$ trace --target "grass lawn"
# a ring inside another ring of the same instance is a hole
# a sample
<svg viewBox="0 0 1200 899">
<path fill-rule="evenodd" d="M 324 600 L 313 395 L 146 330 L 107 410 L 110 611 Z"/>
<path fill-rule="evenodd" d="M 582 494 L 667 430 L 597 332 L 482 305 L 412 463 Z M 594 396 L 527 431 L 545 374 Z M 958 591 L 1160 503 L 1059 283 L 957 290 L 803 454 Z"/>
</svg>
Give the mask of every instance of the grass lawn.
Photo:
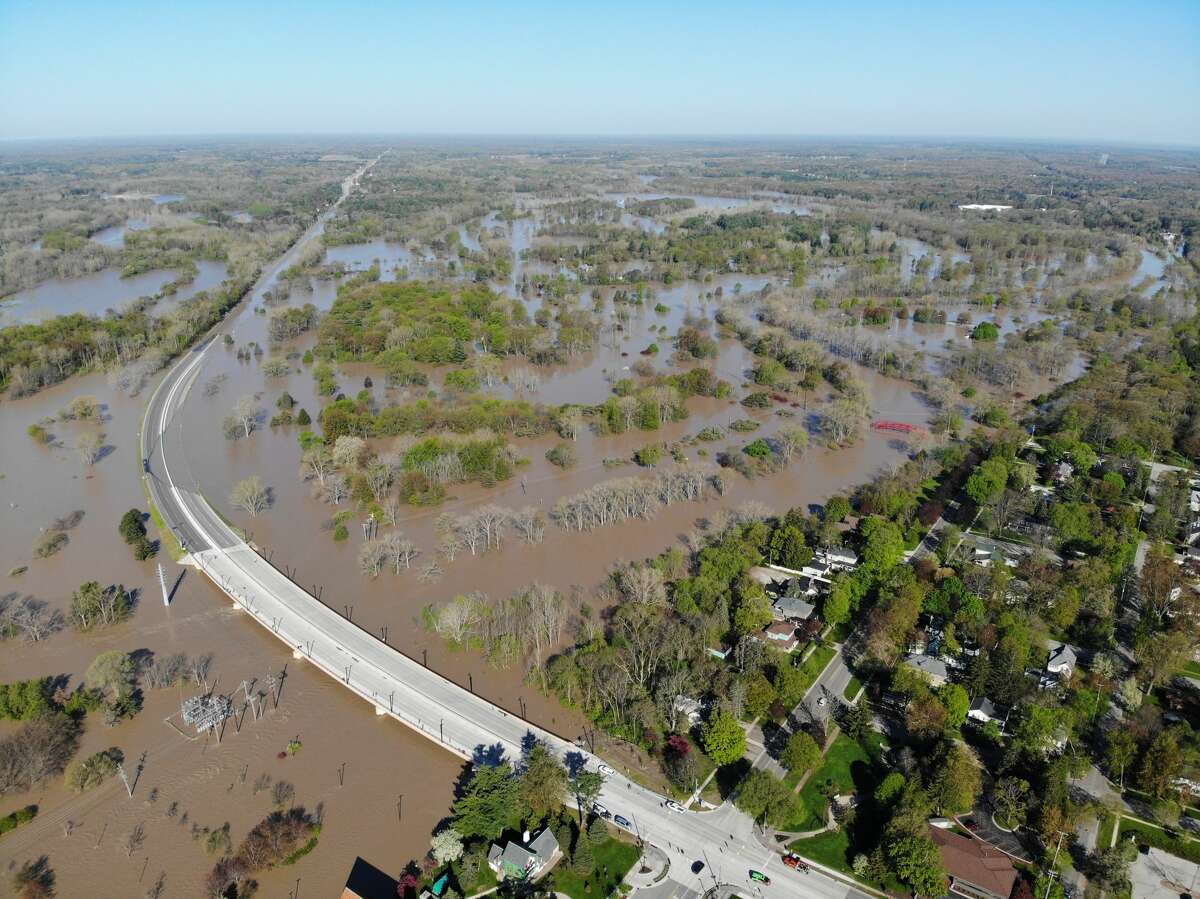
<svg viewBox="0 0 1200 899">
<path fill-rule="evenodd" d="M 873 732 L 867 738 L 867 746 L 857 743 L 844 734 L 839 734 L 825 755 L 824 762 L 809 779 L 798 795 L 802 811 L 799 819 L 789 824 L 784 830 L 797 831 L 815 830 L 825 824 L 825 812 L 829 804 L 822 788 L 831 780 L 836 786 L 835 793 L 856 792 L 856 770 L 860 781 L 873 764 L 873 756 L 877 758 L 879 745 L 883 740 L 883 735 Z"/>
<path fill-rule="evenodd" d="M 852 700 L 857 694 L 862 687 L 861 681 L 856 677 L 852 676 L 843 693 L 843 697 L 848 701 Z"/>
<path fill-rule="evenodd" d="M 808 838 L 792 842 L 788 848 L 804 857 L 833 869 L 852 874 L 851 864 L 852 860 L 849 858 L 850 842 L 848 833 L 843 829 L 837 831 L 827 832 Z"/>
<path fill-rule="evenodd" d="M 1113 831 L 1116 824 L 1116 816 L 1110 813 L 1103 813 L 1100 819 L 1097 840 L 1097 847 L 1100 851 L 1106 849 L 1112 845 L 1112 841 Z"/>
<path fill-rule="evenodd" d="M 853 856 L 858 852 L 851 846 L 849 834 L 843 829 L 838 831 L 823 833 L 813 837 L 794 841 L 787 847 L 802 857 L 843 873 L 857 880 L 852 868 Z M 907 894 L 907 889 L 890 874 L 884 884 L 873 884 L 895 895 Z"/>
<path fill-rule="evenodd" d="M 1200 662 L 1191 659 L 1185 666 L 1182 673 L 1189 677 L 1200 678 Z"/>
<path fill-rule="evenodd" d="M 498 882 L 494 872 L 485 864 L 481 864 L 478 876 L 473 883 L 464 883 L 462 879 L 461 866 L 461 860 L 453 862 L 447 867 L 438 870 L 424 882 L 424 886 L 430 886 L 444 873 L 450 872 L 452 881 L 457 883 L 465 896 L 469 896 L 495 887 Z M 484 849 L 486 853 L 486 844 Z"/>
<path fill-rule="evenodd" d="M 585 877 L 570 870 L 568 862 L 564 859 L 553 869 L 546 881 L 547 887 L 576 899 L 606 899 L 622 880 L 625 874 L 639 860 L 640 852 L 636 846 L 611 838 L 594 847 L 595 871 Z"/>
</svg>

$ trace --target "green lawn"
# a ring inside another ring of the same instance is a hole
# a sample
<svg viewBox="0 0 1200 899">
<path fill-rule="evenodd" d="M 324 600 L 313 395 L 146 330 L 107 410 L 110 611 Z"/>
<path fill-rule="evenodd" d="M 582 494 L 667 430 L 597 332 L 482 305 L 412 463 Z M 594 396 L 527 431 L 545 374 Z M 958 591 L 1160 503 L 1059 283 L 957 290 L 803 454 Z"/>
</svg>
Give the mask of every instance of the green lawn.
<svg viewBox="0 0 1200 899">
<path fill-rule="evenodd" d="M 878 747 L 883 741 L 882 735 L 872 732 L 867 739 L 867 746 L 857 743 L 844 734 L 839 734 L 827 752 L 822 765 L 808 780 L 799 793 L 799 798 L 802 811 L 800 817 L 783 829 L 791 831 L 815 830 L 825 824 L 825 812 L 829 804 L 823 788 L 831 781 L 836 785 L 835 793 L 856 792 L 855 770 L 859 772 L 860 780 L 872 764 L 872 755 L 878 756 Z"/>
<path fill-rule="evenodd" d="M 787 847 L 802 857 L 843 873 L 857 880 L 852 868 L 853 855 L 857 853 L 851 846 L 849 835 L 845 829 L 823 833 L 813 837 L 794 841 Z M 874 884 L 894 895 L 903 895 L 909 891 L 890 873 L 885 884 Z"/>
<path fill-rule="evenodd" d="M 574 899 L 606 899 L 622 880 L 626 873 L 638 860 L 641 854 L 636 846 L 609 837 L 606 841 L 593 848 L 596 867 L 593 873 L 584 877 L 571 870 L 566 859 L 561 860 L 547 878 L 547 888 L 563 893 Z"/>
<path fill-rule="evenodd" d="M 1200 662 L 1191 659 L 1185 666 L 1182 673 L 1186 676 L 1196 678 L 1200 678 Z"/>
<path fill-rule="evenodd" d="M 842 829 L 837 831 L 826 832 L 816 836 L 791 842 L 788 848 L 802 856 L 820 864 L 852 875 L 851 861 L 849 857 L 850 843 L 848 832 Z"/>
<path fill-rule="evenodd" d="M 861 681 L 856 677 L 852 676 L 843 693 L 843 697 L 848 701 L 853 700 L 854 698 L 862 687 Z"/>
<path fill-rule="evenodd" d="M 1097 849 L 1102 850 L 1111 847 L 1113 832 L 1117 818 L 1111 813 L 1104 813 L 1100 819 L 1097 840 Z"/>
</svg>

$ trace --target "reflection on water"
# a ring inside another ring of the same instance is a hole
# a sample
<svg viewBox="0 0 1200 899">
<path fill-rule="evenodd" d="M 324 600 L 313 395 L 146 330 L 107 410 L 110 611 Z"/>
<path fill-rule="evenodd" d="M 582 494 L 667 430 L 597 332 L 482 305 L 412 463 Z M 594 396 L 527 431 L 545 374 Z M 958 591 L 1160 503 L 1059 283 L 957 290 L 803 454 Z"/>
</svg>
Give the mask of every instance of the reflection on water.
<svg viewBox="0 0 1200 899">
<path fill-rule="evenodd" d="M 94 233 L 90 238 L 103 246 L 119 248 L 124 246 L 125 234 L 129 231 L 145 230 L 149 228 L 151 224 L 149 220 L 142 218 L 128 220 L 125 224 L 108 227 Z"/>
<path fill-rule="evenodd" d="M 111 309 L 115 310 L 136 299 L 155 295 L 164 285 L 178 277 L 178 273 L 166 270 L 157 270 L 122 279 L 117 269 L 109 268 L 81 278 L 50 280 L 0 301 L 0 326 L 31 323 L 70 313 L 102 314 Z M 174 297 L 175 301 L 185 299 L 200 291 L 211 289 L 227 276 L 224 264 L 202 261 L 196 263 L 200 273 L 192 283 L 181 288 Z"/>
</svg>

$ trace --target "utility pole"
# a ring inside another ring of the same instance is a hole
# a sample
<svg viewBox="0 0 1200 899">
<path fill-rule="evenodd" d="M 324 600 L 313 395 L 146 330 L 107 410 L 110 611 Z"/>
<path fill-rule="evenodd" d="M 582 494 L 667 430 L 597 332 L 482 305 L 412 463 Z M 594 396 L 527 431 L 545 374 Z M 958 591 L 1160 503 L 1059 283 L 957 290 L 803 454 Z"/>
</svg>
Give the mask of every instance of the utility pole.
<svg viewBox="0 0 1200 899">
<path fill-rule="evenodd" d="M 1047 873 L 1047 887 L 1044 895 L 1044 899 L 1048 899 L 1053 880 L 1056 876 L 1056 865 L 1057 857 L 1060 851 L 1062 838 L 1067 833 L 1062 831 L 1058 831 L 1058 840 L 1050 869 Z"/>
<path fill-rule="evenodd" d="M 165 570 L 160 562 L 157 566 L 157 571 L 161 589 L 164 606 L 169 608 L 169 603 L 170 599 L 165 577 Z"/>
</svg>

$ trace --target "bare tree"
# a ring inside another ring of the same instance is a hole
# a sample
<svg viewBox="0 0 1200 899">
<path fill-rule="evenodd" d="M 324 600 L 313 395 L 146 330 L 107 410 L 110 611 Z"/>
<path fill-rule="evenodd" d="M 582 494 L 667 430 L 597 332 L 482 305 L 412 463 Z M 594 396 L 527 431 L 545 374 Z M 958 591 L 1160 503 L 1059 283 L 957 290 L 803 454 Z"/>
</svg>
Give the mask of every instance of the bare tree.
<svg viewBox="0 0 1200 899">
<path fill-rule="evenodd" d="M 649 606 L 663 606 L 666 602 L 666 587 L 662 573 L 657 569 L 648 565 L 631 565 L 622 572 L 620 578 L 622 591 L 630 601 Z"/>
<path fill-rule="evenodd" d="M 234 414 L 241 428 L 241 436 L 248 436 L 253 432 L 264 413 L 257 400 L 253 395 L 246 395 L 239 398 L 234 405 Z"/>
<path fill-rule="evenodd" d="M 337 467 L 347 471 L 357 470 L 366 452 L 366 443 L 362 438 L 350 435 L 344 435 L 337 438 L 332 454 L 334 463 Z"/>
<path fill-rule="evenodd" d="M 325 502 L 336 505 L 341 503 L 349 494 L 349 486 L 344 476 L 339 473 L 327 475 L 319 491 Z"/>
<path fill-rule="evenodd" d="M 254 517 L 268 509 L 271 502 L 270 490 L 259 476 L 255 475 L 238 482 L 230 493 L 230 503 Z"/>
<path fill-rule="evenodd" d="M 26 642 L 39 642 L 62 629 L 65 623 L 65 619 L 61 611 L 50 611 L 46 602 L 29 597 L 25 597 L 6 607 L 0 617 L 0 634 L 19 633 Z"/>
<path fill-rule="evenodd" d="M 546 523 L 545 517 L 541 511 L 535 507 L 526 506 L 513 515 L 512 521 L 519 534 L 526 543 L 533 544 L 541 543 L 544 538 Z"/>
<path fill-rule="evenodd" d="M 378 502 L 386 495 L 392 483 L 392 472 L 388 465 L 378 462 L 374 462 L 367 467 L 365 474 L 365 479 L 374 499 Z"/>
<path fill-rule="evenodd" d="M 784 425 L 779 428 L 776 437 L 779 454 L 785 464 L 791 461 L 793 455 L 798 452 L 803 453 L 808 444 L 808 431 L 800 425 Z"/>
<path fill-rule="evenodd" d="M 377 577 L 388 558 L 388 549 L 385 540 L 365 540 L 360 547 L 358 555 L 358 562 L 361 572 L 373 578 Z"/>
<path fill-rule="evenodd" d="M 76 448 L 80 458 L 85 466 L 91 466 L 98 460 L 103 449 L 105 436 L 102 432 L 92 431 L 86 431 L 77 438 Z"/>
<path fill-rule="evenodd" d="M 434 630 L 444 639 L 459 644 L 463 644 L 476 633 L 476 628 L 480 621 L 481 605 L 477 594 L 457 595 L 438 609 L 434 618 Z"/>
<path fill-rule="evenodd" d="M 382 540 L 386 557 L 392 566 L 394 573 L 399 574 L 402 568 L 409 569 L 414 559 L 419 555 L 419 551 L 415 544 L 400 533 L 396 532 L 385 536 Z"/>
<path fill-rule="evenodd" d="M 144 844 L 146 836 L 144 824 L 139 822 L 129 832 L 126 836 L 124 843 L 127 853 L 127 857 L 131 857 L 134 852 L 140 850 Z"/>
<path fill-rule="evenodd" d="M 333 457 L 328 448 L 323 445 L 317 445 L 305 451 L 301 459 L 302 475 L 305 480 L 316 479 L 320 485 L 324 486 L 326 479 L 334 469 Z"/>
</svg>

